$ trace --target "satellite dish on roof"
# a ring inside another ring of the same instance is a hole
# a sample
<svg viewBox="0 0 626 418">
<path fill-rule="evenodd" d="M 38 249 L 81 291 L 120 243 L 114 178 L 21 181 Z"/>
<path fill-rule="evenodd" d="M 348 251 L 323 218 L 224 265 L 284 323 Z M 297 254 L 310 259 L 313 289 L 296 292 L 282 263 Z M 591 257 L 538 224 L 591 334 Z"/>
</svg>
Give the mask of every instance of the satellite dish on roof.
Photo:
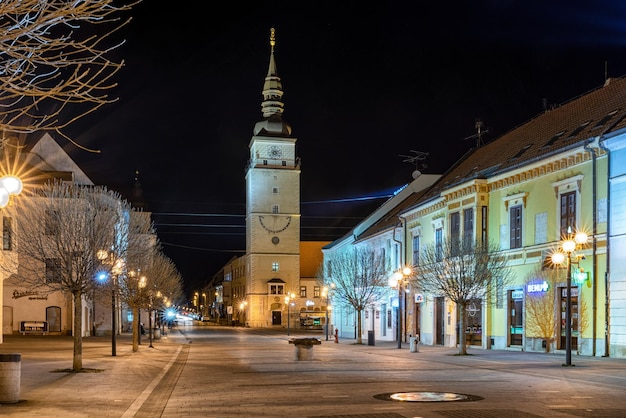
<svg viewBox="0 0 626 418">
<path fill-rule="evenodd" d="M 412 177 L 414 179 L 416 179 L 422 174 L 420 170 L 415 170 L 414 172 L 413 170 Z"/>
</svg>

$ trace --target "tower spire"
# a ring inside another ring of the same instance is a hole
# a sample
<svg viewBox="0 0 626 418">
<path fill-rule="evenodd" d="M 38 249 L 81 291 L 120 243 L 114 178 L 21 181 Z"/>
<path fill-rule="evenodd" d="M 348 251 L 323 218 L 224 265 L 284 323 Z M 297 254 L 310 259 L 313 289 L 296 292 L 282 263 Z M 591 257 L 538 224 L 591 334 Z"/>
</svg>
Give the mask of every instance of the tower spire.
<svg viewBox="0 0 626 418">
<path fill-rule="evenodd" d="M 264 83 L 262 92 L 263 98 L 261 105 L 261 109 L 264 119 L 263 121 L 259 122 L 255 125 L 254 134 L 256 135 L 260 134 L 282 136 L 289 136 L 291 133 L 291 126 L 282 120 L 282 116 L 284 109 L 284 104 L 282 100 L 283 93 L 281 80 L 277 72 L 276 64 L 274 55 L 276 43 L 276 32 L 274 28 L 270 28 L 270 56 L 268 70 Z"/>
</svg>

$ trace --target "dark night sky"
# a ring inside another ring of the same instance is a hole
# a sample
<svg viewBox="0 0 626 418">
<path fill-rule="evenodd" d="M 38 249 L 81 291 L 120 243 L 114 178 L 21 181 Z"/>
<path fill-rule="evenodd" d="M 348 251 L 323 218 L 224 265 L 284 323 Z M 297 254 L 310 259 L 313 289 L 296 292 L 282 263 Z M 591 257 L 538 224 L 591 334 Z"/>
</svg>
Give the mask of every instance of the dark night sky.
<svg viewBox="0 0 626 418">
<path fill-rule="evenodd" d="M 384 195 L 410 181 L 414 167 L 402 160 L 412 150 L 429 153 L 424 172 L 440 174 L 474 145 L 475 121 L 479 117 L 489 131 L 483 140 L 492 140 L 542 112 L 544 101 L 555 106 L 602 85 L 605 78 L 626 75 L 626 3 L 619 1 L 590 1 L 484 0 L 441 2 L 389 1 L 367 6 L 362 2 L 255 2 L 253 7 L 240 2 L 223 3 L 214 9 L 204 2 L 188 2 L 174 10 L 164 2 L 145 0 L 132 11 L 133 20 L 123 33 L 127 42 L 117 53 L 127 61 L 114 92 L 120 100 L 75 124 L 68 132 L 81 145 L 102 150 L 95 155 L 59 141 L 93 180 L 124 193 L 132 186 L 135 169 L 139 170 L 145 198 L 167 255 L 175 262 L 189 289 L 207 279 L 232 256 L 244 253 L 245 171 L 254 124 L 261 119 L 261 91 L 269 59 L 269 28 L 276 27 L 276 59 L 284 90 L 285 118 L 292 126 L 298 155 L 302 160 L 302 240 L 331 240 L 348 229 L 332 229 L 343 217 L 363 216 L 385 200 L 334 202 L 363 196 Z"/>
</svg>

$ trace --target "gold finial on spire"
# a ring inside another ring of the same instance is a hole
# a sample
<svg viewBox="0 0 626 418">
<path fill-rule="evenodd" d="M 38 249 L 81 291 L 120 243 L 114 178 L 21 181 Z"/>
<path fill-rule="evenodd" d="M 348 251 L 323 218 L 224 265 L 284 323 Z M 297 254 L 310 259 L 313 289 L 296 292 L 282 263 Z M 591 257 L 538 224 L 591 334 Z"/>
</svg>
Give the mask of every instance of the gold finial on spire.
<svg viewBox="0 0 626 418">
<path fill-rule="evenodd" d="M 276 42 L 275 39 L 275 30 L 276 29 L 272 28 L 270 30 L 270 43 L 272 51 L 273 51 Z"/>
</svg>

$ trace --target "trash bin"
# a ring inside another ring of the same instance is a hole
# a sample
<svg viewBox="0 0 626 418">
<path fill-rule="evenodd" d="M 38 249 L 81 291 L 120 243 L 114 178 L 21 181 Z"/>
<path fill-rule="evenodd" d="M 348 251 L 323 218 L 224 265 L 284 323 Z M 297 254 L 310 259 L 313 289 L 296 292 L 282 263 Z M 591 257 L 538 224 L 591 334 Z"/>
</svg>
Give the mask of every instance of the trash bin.
<svg viewBox="0 0 626 418">
<path fill-rule="evenodd" d="M 419 342 L 417 337 L 411 336 L 409 337 L 410 345 L 410 352 L 414 353 L 417 352 L 418 352 L 418 344 Z"/>
<path fill-rule="evenodd" d="M 160 328 L 156 327 L 158 328 L 153 328 L 153 338 L 156 339 L 160 339 L 161 335 Z"/>
<path fill-rule="evenodd" d="M 21 364 L 21 354 L 0 354 L 0 403 L 18 403 L 20 394 Z"/>
<path fill-rule="evenodd" d="M 368 345 L 370 346 L 374 346 L 375 344 L 375 337 L 374 332 L 375 331 L 371 330 L 369 331 L 368 332 Z"/>
</svg>

